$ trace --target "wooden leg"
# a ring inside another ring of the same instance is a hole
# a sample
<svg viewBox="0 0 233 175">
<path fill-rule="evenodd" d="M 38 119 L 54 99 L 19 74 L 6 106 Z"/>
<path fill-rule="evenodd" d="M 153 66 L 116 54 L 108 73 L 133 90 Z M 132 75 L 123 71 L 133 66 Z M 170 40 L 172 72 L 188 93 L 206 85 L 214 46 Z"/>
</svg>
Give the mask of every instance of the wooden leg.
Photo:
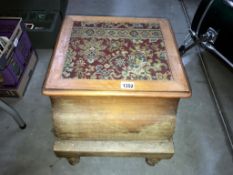
<svg viewBox="0 0 233 175">
<path fill-rule="evenodd" d="M 78 157 L 73 157 L 67 158 L 68 162 L 72 165 L 75 165 L 79 163 L 80 159 L 80 157 L 76 156 Z"/>
<path fill-rule="evenodd" d="M 147 164 L 151 166 L 155 166 L 155 164 L 156 164 L 162 159 L 156 158 L 146 158 L 145 160 Z"/>
</svg>

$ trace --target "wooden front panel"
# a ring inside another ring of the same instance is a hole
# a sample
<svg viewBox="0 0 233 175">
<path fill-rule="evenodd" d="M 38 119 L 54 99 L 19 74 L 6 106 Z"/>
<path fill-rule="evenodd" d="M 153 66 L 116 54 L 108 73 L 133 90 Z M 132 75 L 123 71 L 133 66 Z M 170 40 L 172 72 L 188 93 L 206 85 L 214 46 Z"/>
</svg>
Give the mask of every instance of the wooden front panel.
<svg viewBox="0 0 233 175">
<path fill-rule="evenodd" d="M 58 138 L 63 139 L 95 140 L 142 140 L 165 139 L 171 138 L 174 132 L 176 111 L 178 102 L 178 99 L 154 98 L 147 98 L 103 97 L 53 97 L 51 98 L 53 105 L 53 114 L 55 133 Z"/>
</svg>

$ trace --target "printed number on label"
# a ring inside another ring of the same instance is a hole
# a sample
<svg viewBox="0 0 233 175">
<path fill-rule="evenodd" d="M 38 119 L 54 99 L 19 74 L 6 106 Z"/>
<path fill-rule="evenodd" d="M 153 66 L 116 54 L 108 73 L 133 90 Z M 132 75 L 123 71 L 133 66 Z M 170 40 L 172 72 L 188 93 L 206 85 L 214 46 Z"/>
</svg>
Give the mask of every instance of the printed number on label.
<svg viewBox="0 0 233 175">
<path fill-rule="evenodd" d="M 121 89 L 134 89 L 134 82 L 121 82 Z"/>
</svg>

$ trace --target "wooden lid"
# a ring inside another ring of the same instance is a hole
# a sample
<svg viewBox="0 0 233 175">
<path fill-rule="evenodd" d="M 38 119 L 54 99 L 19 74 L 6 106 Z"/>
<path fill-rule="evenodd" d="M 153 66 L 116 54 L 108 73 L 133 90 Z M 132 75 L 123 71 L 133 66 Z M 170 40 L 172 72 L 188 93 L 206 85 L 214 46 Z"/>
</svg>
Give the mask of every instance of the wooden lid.
<svg viewBox="0 0 233 175">
<path fill-rule="evenodd" d="M 148 18 L 103 17 L 71 16 L 67 16 L 64 21 L 50 65 L 45 83 L 44 82 L 43 94 L 50 96 L 123 96 L 166 97 L 190 97 L 191 91 L 185 73 L 176 45 L 175 39 L 168 21 L 164 19 Z"/>
</svg>

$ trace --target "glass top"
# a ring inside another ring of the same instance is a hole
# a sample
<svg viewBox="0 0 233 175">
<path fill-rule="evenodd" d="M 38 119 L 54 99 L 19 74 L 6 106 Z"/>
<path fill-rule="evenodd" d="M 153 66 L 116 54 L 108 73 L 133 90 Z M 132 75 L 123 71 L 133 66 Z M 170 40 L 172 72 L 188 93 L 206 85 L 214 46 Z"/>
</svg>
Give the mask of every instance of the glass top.
<svg viewBox="0 0 233 175">
<path fill-rule="evenodd" d="M 120 23 L 100 22 L 74 21 L 68 48 L 65 58 L 65 62 L 63 67 L 62 78 L 65 79 L 90 79 L 113 80 L 172 80 L 172 74 L 167 59 L 167 53 L 161 29 L 159 23 Z"/>
</svg>

